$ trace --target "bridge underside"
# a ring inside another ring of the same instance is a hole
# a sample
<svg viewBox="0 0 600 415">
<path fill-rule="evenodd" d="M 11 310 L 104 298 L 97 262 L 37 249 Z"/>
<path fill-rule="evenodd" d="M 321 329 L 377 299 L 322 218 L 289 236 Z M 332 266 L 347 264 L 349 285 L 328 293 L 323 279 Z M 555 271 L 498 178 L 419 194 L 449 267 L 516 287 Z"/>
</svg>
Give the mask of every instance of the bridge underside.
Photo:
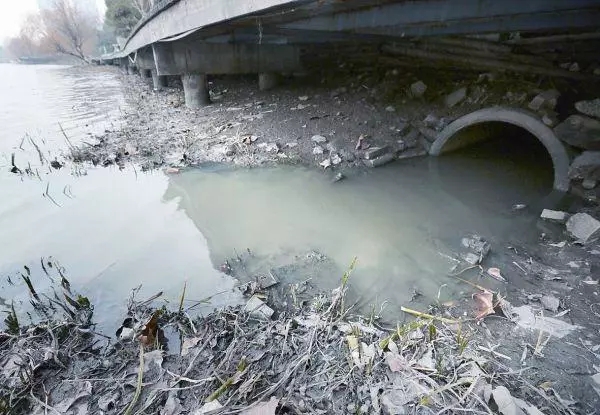
<svg viewBox="0 0 600 415">
<path fill-rule="evenodd" d="M 296 71 L 302 68 L 301 52 L 312 45 L 327 45 L 354 42 L 382 45 L 381 49 L 393 54 L 439 62 L 456 53 L 456 49 L 479 41 L 459 36 L 466 35 L 500 35 L 515 32 L 546 35 L 567 30 L 578 31 L 591 42 L 599 42 L 600 0 L 508 0 L 504 1 L 490 0 L 272 0 L 163 0 L 133 31 L 122 51 L 107 58 L 116 60 L 123 66 L 135 66 L 142 74 L 152 70 L 155 87 L 160 88 L 166 75 L 205 74 L 261 73 L 264 87 L 275 85 L 275 73 Z M 469 55 L 464 63 L 470 66 L 476 58 L 480 66 L 498 68 L 498 56 L 524 46 L 518 38 L 506 42 L 488 42 L 486 46 Z M 565 69 L 549 67 L 539 73 L 553 76 L 577 77 Z M 526 71 L 533 57 L 520 57 L 518 64 L 511 64 L 508 69 Z M 595 59 L 598 48 L 592 46 L 589 52 Z"/>
</svg>

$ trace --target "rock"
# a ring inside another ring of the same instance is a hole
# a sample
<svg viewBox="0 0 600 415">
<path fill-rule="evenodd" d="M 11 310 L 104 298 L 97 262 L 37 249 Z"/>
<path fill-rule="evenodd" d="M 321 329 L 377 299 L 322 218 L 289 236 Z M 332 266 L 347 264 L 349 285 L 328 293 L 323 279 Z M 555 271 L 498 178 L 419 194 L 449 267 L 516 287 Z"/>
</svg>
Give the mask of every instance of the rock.
<svg viewBox="0 0 600 415">
<path fill-rule="evenodd" d="M 367 150 L 364 155 L 364 158 L 368 160 L 376 158 L 388 152 L 389 148 L 387 146 L 384 146 L 380 147 L 373 147 Z"/>
<path fill-rule="evenodd" d="M 428 114 L 424 120 L 423 119 L 423 124 L 427 127 L 433 128 L 437 127 L 440 121 L 440 119 L 436 116 L 433 114 Z"/>
<path fill-rule="evenodd" d="M 337 165 L 341 163 L 342 161 L 341 157 L 337 154 L 335 153 L 331 155 L 331 161 L 333 165 Z"/>
<path fill-rule="evenodd" d="M 340 172 L 339 172 L 334 176 L 334 180 L 332 181 L 337 182 L 342 180 L 346 177 Z"/>
<path fill-rule="evenodd" d="M 230 145 L 226 147 L 225 151 L 225 155 L 229 157 L 230 157 L 236 154 L 236 148 L 234 145 Z"/>
<path fill-rule="evenodd" d="M 391 106 L 388 106 L 384 109 L 388 112 L 395 112 L 395 107 Z"/>
<path fill-rule="evenodd" d="M 545 125 L 549 127 L 553 127 L 557 124 L 558 120 L 557 120 L 556 116 L 548 114 L 544 114 L 542 117 L 542 121 Z"/>
<path fill-rule="evenodd" d="M 314 156 L 315 155 L 318 155 L 323 154 L 324 150 L 321 146 L 317 146 L 315 147 L 314 147 L 312 152 Z"/>
<path fill-rule="evenodd" d="M 543 108 L 554 110 L 557 104 L 557 101 L 560 95 L 559 91 L 553 90 L 547 90 L 537 95 L 532 99 L 528 105 L 529 108 L 534 111 L 538 111 Z"/>
<path fill-rule="evenodd" d="M 349 162 L 351 162 L 355 161 L 356 158 L 353 152 L 350 151 L 345 149 L 341 149 L 340 151 L 340 155 L 341 157 Z"/>
<path fill-rule="evenodd" d="M 432 143 L 423 135 L 419 135 L 419 141 L 422 147 L 424 148 L 427 153 L 429 153 Z"/>
<path fill-rule="evenodd" d="M 263 289 L 265 289 L 273 286 L 279 283 L 279 282 L 275 275 L 273 271 L 272 271 L 267 275 L 259 275 L 257 278 L 259 286 Z"/>
<path fill-rule="evenodd" d="M 471 252 L 468 253 L 464 254 L 463 253 L 462 257 L 464 261 L 471 265 L 476 265 L 480 263 L 481 257 Z"/>
<path fill-rule="evenodd" d="M 580 70 L 580 68 L 577 62 L 573 62 L 569 67 L 568 70 L 572 72 L 579 72 Z"/>
<path fill-rule="evenodd" d="M 556 297 L 549 295 L 544 295 L 540 300 L 540 301 L 544 308 L 548 310 L 553 312 L 557 312 L 560 306 L 560 301 Z"/>
<path fill-rule="evenodd" d="M 574 159 L 569 169 L 569 178 L 574 179 L 579 179 L 600 180 L 600 151 L 585 151 Z"/>
<path fill-rule="evenodd" d="M 570 217 L 566 224 L 567 231 L 572 238 L 586 244 L 590 239 L 600 236 L 600 221 L 585 213 L 578 213 Z"/>
<path fill-rule="evenodd" d="M 462 238 L 461 243 L 462 246 L 483 257 L 487 256 L 487 255 L 491 249 L 490 243 L 480 236 L 476 234 L 474 234 L 467 237 Z"/>
<path fill-rule="evenodd" d="M 425 93 L 427 89 L 427 85 L 423 82 L 419 80 L 410 86 L 410 90 L 412 97 L 417 98 L 418 98 L 422 97 Z"/>
<path fill-rule="evenodd" d="M 592 179 L 587 178 L 582 181 L 582 187 L 587 190 L 590 190 L 594 189 L 597 185 L 597 181 Z"/>
<path fill-rule="evenodd" d="M 298 143 L 296 142 L 290 142 L 286 143 L 286 145 L 288 148 L 293 148 L 298 146 Z"/>
<path fill-rule="evenodd" d="M 540 215 L 541 219 L 559 223 L 565 223 L 569 215 L 565 212 L 552 210 L 548 209 L 544 209 Z"/>
<path fill-rule="evenodd" d="M 258 147 L 263 149 L 267 152 L 271 153 L 275 153 L 279 152 L 279 145 L 276 143 L 262 143 L 258 145 Z"/>
<path fill-rule="evenodd" d="M 307 96 L 300 96 L 298 99 L 301 101 L 306 101 L 310 98 Z"/>
<path fill-rule="evenodd" d="M 261 299 L 254 295 L 249 299 L 244 308 L 244 310 L 248 312 L 253 316 L 257 318 L 264 319 L 270 319 L 275 311 L 265 304 Z"/>
<path fill-rule="evenodd" d="M 381 166 L 390 162 L 395 158 L 394 154 L 390 153 L 388 153 L 379 157 L 372 159 L 365 160 L 365 163 L 367 166 L 372 168 Z"/>
<path fill-rule="evenodd" d="M 580 115 L 571 115 L 566 120 L 555 127 L 554 131 L 558 138 L 567 143 L 575 147 L 587 150 L 600 150 L 600 121 L 595 119 Z"/>
<path fill-rule="evenodd" d="M 330 159 L 328 158 L 319 163 L 324 169 L 326 169 L 331 166 L 332 163 Z"/>
<path fill-rule="evenodd" d="M 323 136 L 319 135 L 315 135 L 311 137 L 311 140 L 316 143 L 323 143 L 327 141 L 327 139 Z"/>
<path fill-rule="evenodd" d="M 461 87 L 463 88 L 458 89 L 446 96 L 445 101 L 446 107 L 451 108 L 455 106 L 461 102 L 466 98 L 467 94 L 467 88 L 465 87 Z"/>
<path fill-rule="evenodd" d="M 418 130 L 414 128 L 412 128 L 406 135 L 401 138 L 408 148 L 416 147 L 415 146 L 418 140 L 420 134 Z"/>
<path fill-rule="evenodd" d="M 594 117 L 600 119 L 600 98 L 595 98 L 597 99 L 586 101 L 580 101 L 575 103 L 575 107 L 579 112 L 588 116 Z"/>
<path fill-rule="evenodd" d="M 438 135 L 437 131 L 433 129 L 424 127 L 420 127 L 422 128 L 419 128 L 419 132 L 431 143 L 433 143 L 436 139 Z"/>
</svg>

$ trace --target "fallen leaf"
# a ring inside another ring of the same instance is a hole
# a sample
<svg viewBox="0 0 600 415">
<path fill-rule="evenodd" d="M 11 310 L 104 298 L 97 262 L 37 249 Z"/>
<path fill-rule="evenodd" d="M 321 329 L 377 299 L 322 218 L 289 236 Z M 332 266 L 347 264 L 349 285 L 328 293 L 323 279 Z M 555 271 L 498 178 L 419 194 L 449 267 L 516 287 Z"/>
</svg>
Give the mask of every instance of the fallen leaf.
<svg viewBox="0 0 600 415">
<path fill-rule="evenodd" d="M 478 293 L 473 294 L 472 298 L 476 301 L 476 319 L 479 320 L 491 314 L 495 313 L 494 309 L 493 300 L 493 293 L 485 290 Z"/>
<path fill-rule="evenodd" d="M 279 403 L 279 399 L 274 397 L 270 397 L 272 398 L 267 402 L 262 402 L 255 406 L 250 409 L 242 411 L 239 415 L 275 415 L 277 407 Z"/>
<path fill-rule="evenodd" d="M 502 276 L 500 270 L 497 268 L 489 268 L 487 271 L 488 275 L 497 280 L 503 282 L 507 282 L 507 280 L 503 277 Z"/>
<path fill-rule="evenodd" d="M 156 310 L 148 321 L 138 337 L 141 343 L 145 346 L 150 346 L 154 344 L 156 340 L 157 336 L 158 328 L 158 318 L 160 314 L 160 310 Z"/>
</svg>

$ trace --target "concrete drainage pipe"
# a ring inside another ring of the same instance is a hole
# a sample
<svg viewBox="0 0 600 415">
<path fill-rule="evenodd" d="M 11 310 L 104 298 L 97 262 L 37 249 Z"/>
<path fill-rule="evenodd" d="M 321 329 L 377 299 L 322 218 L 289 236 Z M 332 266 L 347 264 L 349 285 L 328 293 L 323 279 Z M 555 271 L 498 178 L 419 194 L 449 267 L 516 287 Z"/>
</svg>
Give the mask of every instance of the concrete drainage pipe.
<svg viewBox="0 0 600 415">
<path fill-rule="evenodd" d="M 568 172 L 570 161 L 565 148 L 561 142 L 555 135 L 553 131 L 534 116 L 526 111 L 499 107 L 493 107 L 479 110 L 457 119 L 440 132 L 431 147 L 429 153 L 434 157 L 475 143 L 486 139 L 495 127 L 507 124 L 522 128 L 537 138 L 544 145 L 552 160 L 554 171 L 554 181 L 553 186 L 555 190 L 566 192 L 569 188 Z"/>
</svg>

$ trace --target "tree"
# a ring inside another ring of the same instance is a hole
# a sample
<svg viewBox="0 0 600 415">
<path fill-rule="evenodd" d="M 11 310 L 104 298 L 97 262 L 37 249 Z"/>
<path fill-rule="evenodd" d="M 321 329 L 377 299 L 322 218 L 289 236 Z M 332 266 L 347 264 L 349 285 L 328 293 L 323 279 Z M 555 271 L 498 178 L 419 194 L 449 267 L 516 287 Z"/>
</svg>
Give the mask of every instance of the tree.
<svg viewBox="0 0 600 415">
<path fill-rule="evenodd" d="M 59 53 L 69 55 L 88 62 L 88 57 L 93 51 L 95 46 L 97 30 L 96 31 L 97 17 L 87 15 L 78 8 L 75 1 L 71 0 L 55 0 L 52 8 L 41 11 L 42 29 L 42 34 L 40 40 L 42 46 Z"/>
<path fill-rule="evenodd" d="M 127 37 L 131 31 L 142 17 L 142 12 L 138 7 L 136 2 L 142 0 L 105 0 L 106 7 L 105 22 L 105 30 L 114 32 L 117 37 Z"/>
</svg>

